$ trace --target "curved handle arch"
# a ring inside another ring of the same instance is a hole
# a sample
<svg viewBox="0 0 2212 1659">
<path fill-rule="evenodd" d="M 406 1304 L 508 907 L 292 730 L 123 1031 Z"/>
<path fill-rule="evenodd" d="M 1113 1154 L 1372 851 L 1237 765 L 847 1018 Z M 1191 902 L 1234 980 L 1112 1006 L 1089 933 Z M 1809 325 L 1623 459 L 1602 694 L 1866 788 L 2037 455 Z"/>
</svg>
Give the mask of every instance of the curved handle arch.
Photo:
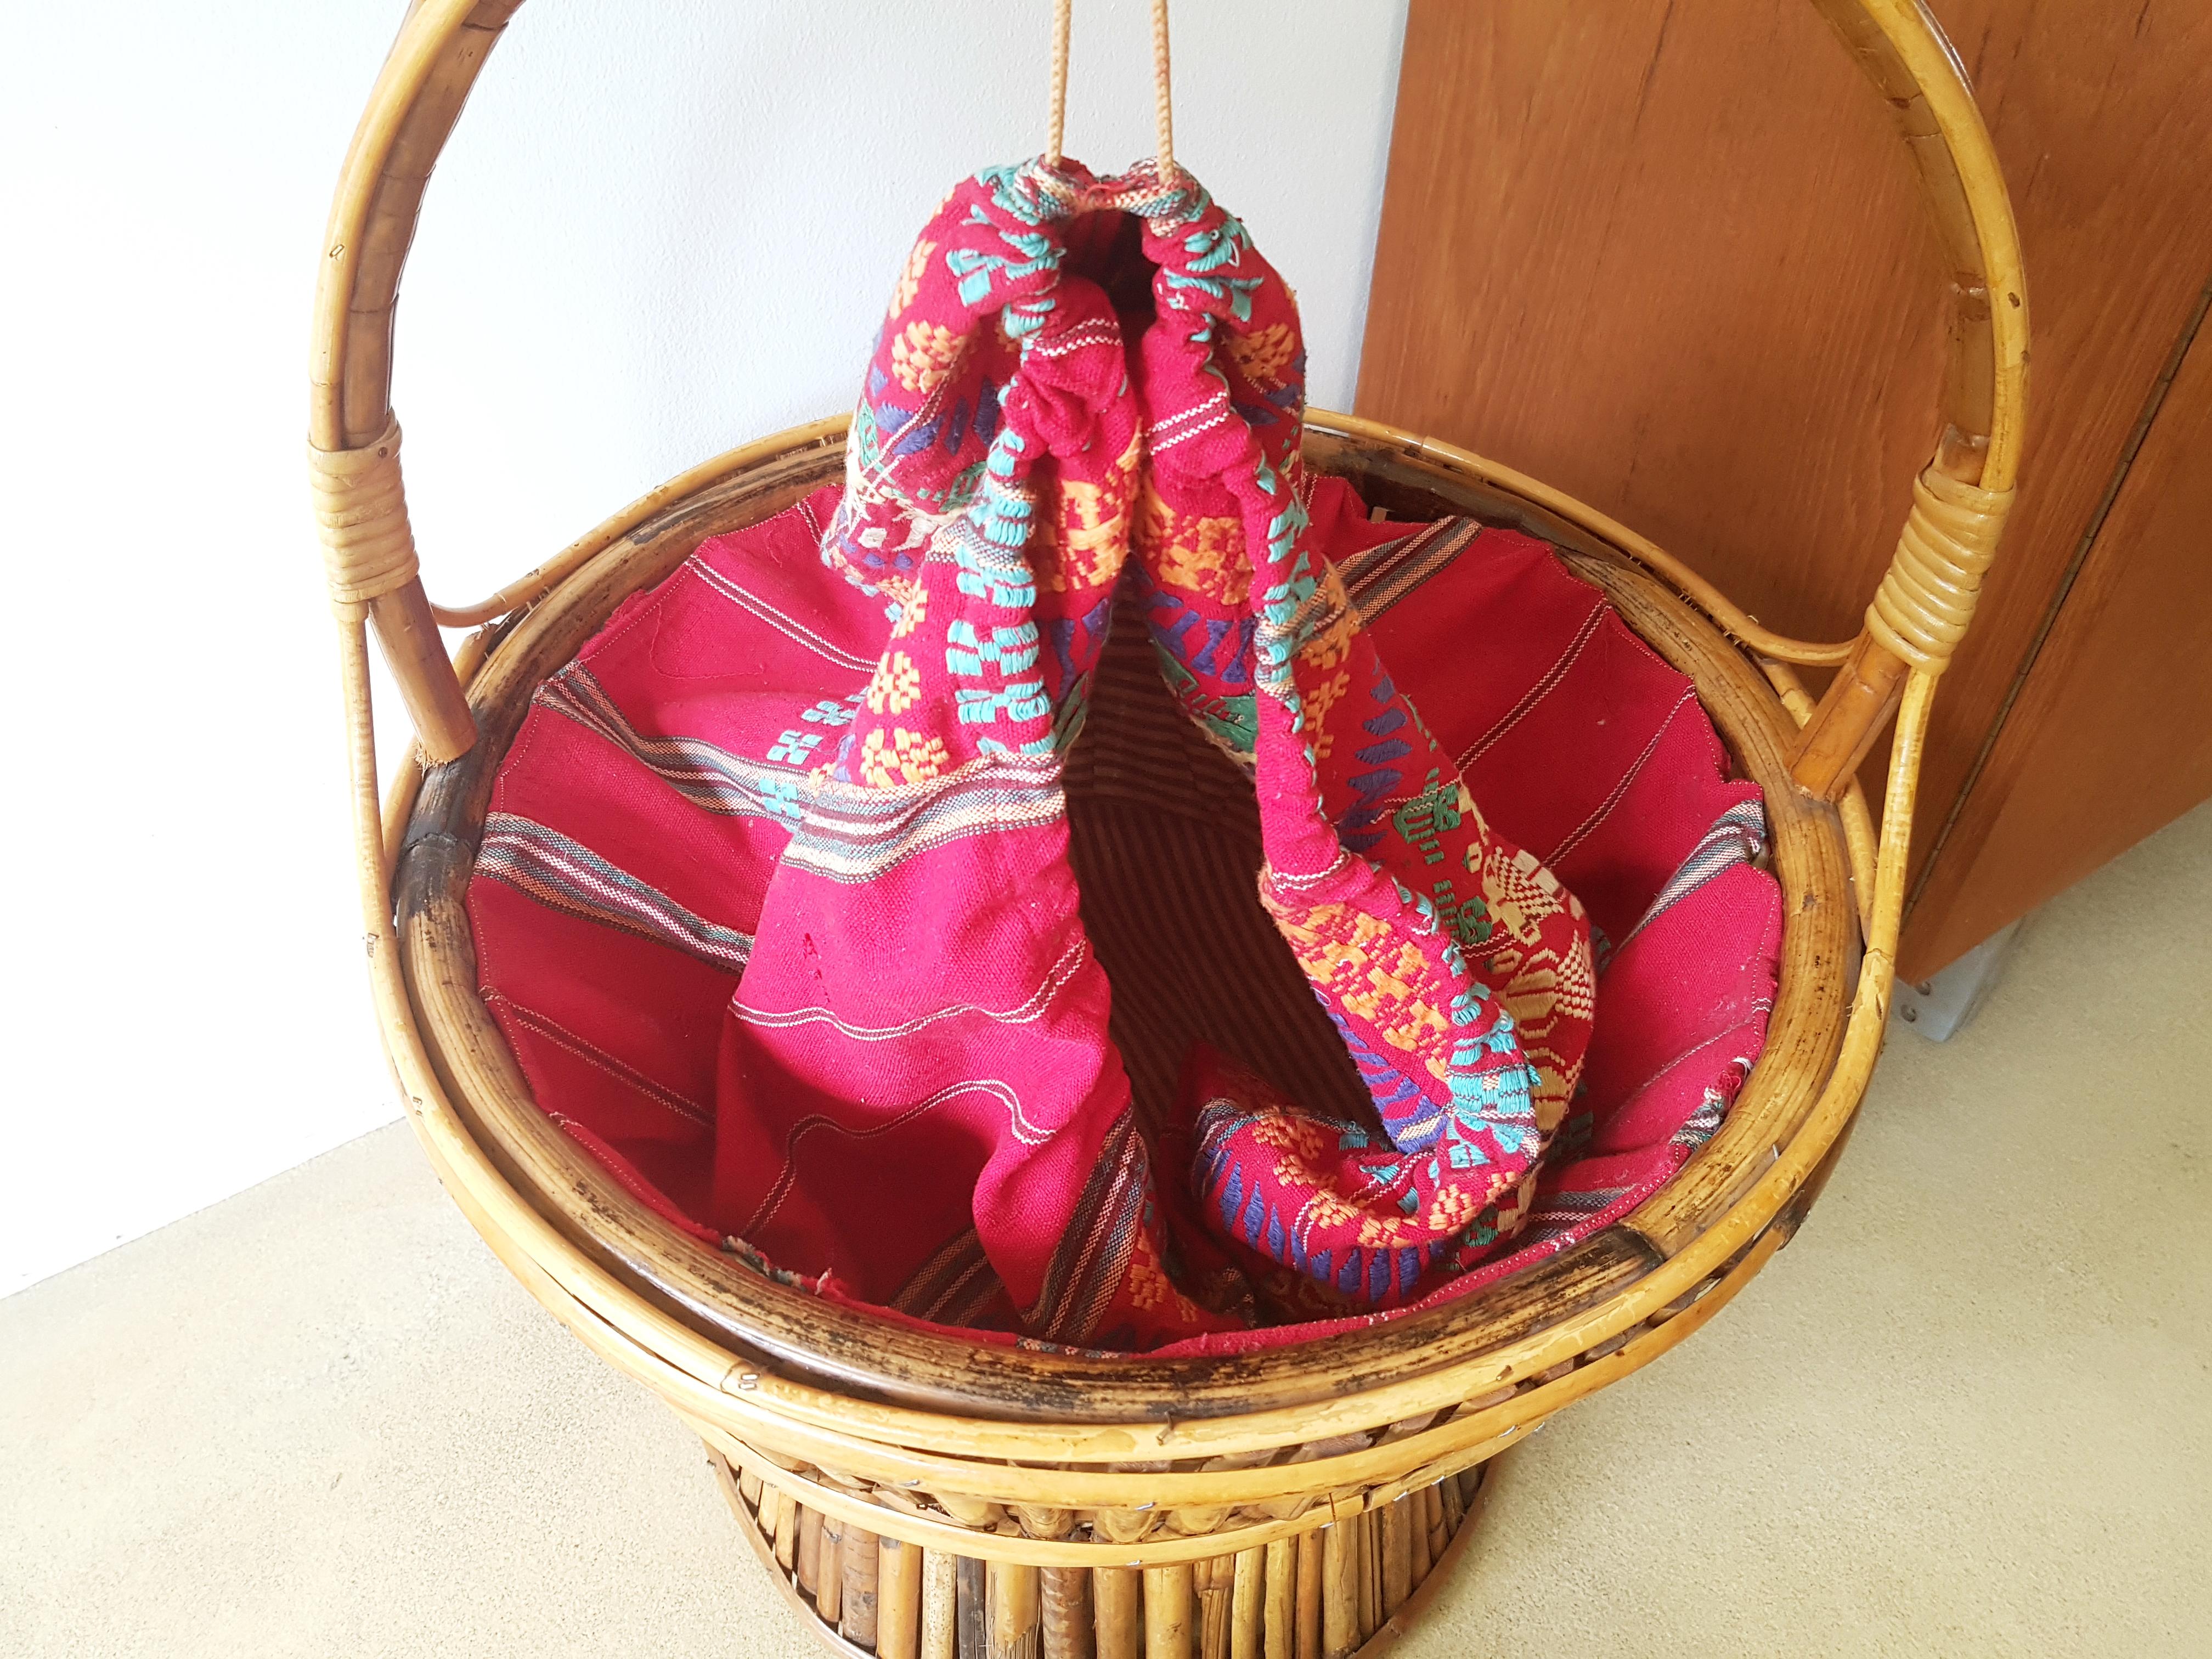
<svg viewBox="0 0 2212 1659">
<path fill-rule="evenodd" d="M 1915 163 L 1950 266 L 1948 356 L 1938 451 L 1916 485 L 1913 510 L 1862 632 L 1801 737 L 1796 774 L 1802 787 L 1826 796 L 1841 793 L 1912 671 L 1936 674 L 1964 632 L 2017 477 L 2025 411 L 2027 316 L 2017 232 L 1995 152 L 1956 53 L 1919 0 L 1813 0 L 1887 104 Z M 392 325 L 398 282 L 431 171 L 489 52 L 522 0 L 415 0 L 369 97 L 341 173 L 326 234 L 313 314 L 310 380 L 310 459 L 333 599 L 344 618 L 373 620 L 431 762 L 453 759 L 472 744 L 476 729 L 417 573 L 399 474 L 399 434 L 390 405 Z M 1795 660 L 1834 663 L 1836 648 L 1798 647 Z M 443 614 L 451 621 L 486 619 L 480 608 Z"/>
</svg>

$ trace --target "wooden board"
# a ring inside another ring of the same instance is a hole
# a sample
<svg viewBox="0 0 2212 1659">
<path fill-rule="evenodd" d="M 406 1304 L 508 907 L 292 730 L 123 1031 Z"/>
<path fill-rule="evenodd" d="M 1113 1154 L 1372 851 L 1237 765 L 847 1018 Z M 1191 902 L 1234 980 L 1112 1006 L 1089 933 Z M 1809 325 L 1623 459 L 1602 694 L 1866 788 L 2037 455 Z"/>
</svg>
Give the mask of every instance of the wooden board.
<svg viewBox="0 0 2212 1659">
<path fill-rule="evenodd" d="M 2198 330 L 1960 813 L 1920 902 L 1929 924 L 1918 945 L 1924 961 L 1946 962 L 2212 793 L 2212 330 Z"/>
<path fill-rule="evenodd" d="M 1882 109 L 1823 22 L 1802 0 L 1607 0 L 1607 4 L 1413 0 L 1358 392 L 1359 411 L 1449 439 L 1564 488 L 1690 561 L 1770 625 L 1817 640 L 1850 635 L 1892 551 L 1914 475 L 1934 446 L 1940 272 L 1907 165 Z M 2008 172 L 2026 246 L 2035 335 L 2026 483 L 1974 633 L 1948 672 L 1929 750 L 1916 854 L 1924 860 L 2007 702 L 2212 265 L 2203 179 L 2212 165 L 2212 8 L 2190 0 L 2114 7 L 2096 0 L 1939 0 L 1938 10 L 1973 77 Z M 1974 943 L 1941 913 L 1952 887 L 1930 882 L 1905 942 L 1916 973 L 1939 966 L 1922 940 Z"/>
</svg>

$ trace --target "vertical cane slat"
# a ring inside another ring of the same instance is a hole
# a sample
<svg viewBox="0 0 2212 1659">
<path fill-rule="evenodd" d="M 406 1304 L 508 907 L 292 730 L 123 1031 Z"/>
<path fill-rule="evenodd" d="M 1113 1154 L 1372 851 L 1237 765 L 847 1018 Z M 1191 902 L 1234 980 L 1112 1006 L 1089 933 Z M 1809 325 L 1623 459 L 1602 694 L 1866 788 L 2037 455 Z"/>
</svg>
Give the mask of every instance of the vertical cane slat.
<svg viewBox="0 0 2212 1659">
<path fill-rule="evenodd" d="M 842 1568 L 842 1604 L 839 1617 L 839 1629 L 845 1639 L 861 1648 L 872 1649 L 876 1644 L 878 1623 L 878 1577 L 879 1557 L 878 1535 L 849 1522 L 840 1542 L 839 1553 Z"/>
<path fill-rule="evenodd" d="M 1038 1568 L 995 1561 L 987 1566 L 987 1595 L 989 1632 L 988 1659 L 1036 1659 L 1040 1643 L 1041 1586 Z"/>
<path fill-rule="evenodd" d="M 920 1626 L 922 1595 L 922 1548 L 887 1535 L 879 1539 L 878 1553 L 876 1650 L 880 1659 L 920 1659 Z"/>
<path fill-rule="evenodd" d="M 944 1551 L 927 1550 L 923 1553 L 921 1659 L 957 1659 L 957 1558 Z"/>
<path fill-rule="evenodd" d="M 763 1537 L 773 1540 L 778 1508 L 784 1500 L 781 1490 L 773 1486 L 763 1486 L 759 1501 L 754 1511 L 755 1523 Z"/>
<path fill-rule="evenodd" d="M 1262 1629 L 1262 1659 L 1297 1659 L 1296 1626 L 1297 1623 L 1299 1539 L 1286 1538 L 1273 1540 L 1264 1548 Z"/>
<path fill-rule="evenodd" d="M 833 1630 L 841 1623 L 844 1595 L 843 1542 L 847 1524 L 840 1518 L 825 1516 L 819 1545 L 818 1580 L 816 1594 L 817 1615 Z"/>
<path fill-rule="evenodd" d="M 778 1565 L 788 1575 L 793 1570 L 795 1563 L 798 1506 L 787 1494 L 780 1494 L 774 1533 L 774 1554 Z"/>
<path fill-rule="evenodd" d="M 1322 1533 L 1309 1531 L 1297 1538 L 1296 1607 L 1294 1626 L 1296 1659 L 1323 1659 L 1324 1547 Z"/>
<path fill-rule="evenodd" d="M 1093 1571 L 1091 1589 L 1094 1606 L 1097 1659 L 1139 1659 L 1143 1648 L 1142 1582 L 1138 1568 L 1100 1568 Z"/>
<path fill-rule="evenodd" d="M 1364 1636 L 1358 1626 L 1364 1572 L 1356 1517 L 1348 1516 L 1322 1530 L 1322 1616 L 1323 1659 L 1343 1659 L 1356 1651 Z"/>
<path fill-rule="evenodd" d="M 1231 1659 L 1261 1659 L 1267 1581 L 1267 1548 L 1243 1551 L 1234 1559 L 1231 1650 Z"/>
<path fill-rule="evenodd" d="M 960 1659 L 986 1659 L 988 1638 L 987 1612 L 987 1583 L 983 1561 L 963 1555 L 958 1558 L 956 1575 L 957 1651 Z"/>
<path fill-rule="evenodd" d="M 1438 1486 L 1431 1486 L 1417 1493 L 1415 1567 L 1415 1585 L 1425 1579 L 1448 1538 L 1443 1528 L 1442 1496 Z"/>
<path fill-rule="evenodd" d="M 799 1518 L 795 1575 L 799 1586 L 811 1595 L 818 1595 L 822 1548 L 823 1516 L 812 1509 L 802 1509 Z"/>
<path fill-rule="evenodd" d="M 1199 1596 L 1199 1659 L 1229 1659 L 1237 1641 L 1237 1559 L 1232 1555 L 1218 1555 L 1209 1562 L 1201 1562 L 1192 1575 L 1192 1583 L 1197 1583 L 1203 1574 L 1203 1592 Z"/>
<path fill-rule="evenodd" d="M 1380 1571 L 1380 1554 L 1382 1551 L 1382 1529 L 1376 1522 L 1376 1513 L 1369 1508 L 1352 1518 L 1352 1538 L 1354 1541 L 1354 1559 L 1358 1564 L 1358 1593 L 1360 1599 L 1360 1641 L 1366 1641 L 1382 1621 L 1382 1575 Z"/>
<path fill-rule="evenodd" d="M 1412 1521 L 1410 1499 L 1403 1495 L 1385 1506 L 1379 1513 L 1379 1618 L 1386 1619 L 1401 1605 L 1412 1590 Z"/>
<path fill-rule="evenodd" d="M 1200 1659 L 1230 1659 L 1232 1633 L 1235 1557 L 1217 1557 L 1194 1565 L 1193 1574 Z"/>
<path fill-rule="evenodd" d="M 1193 1659 L 1194 1570 L 1189 1564 L 1143 1568 L 1144 1598 L 1145 1659 Z"/>
<path fill-rule="evenodd" d="M 1044 1659 L 1093 1659 L 1095 1650 L 1094 1615 L 1091 1602 L 1091 1571 L 1080 1568 L 1047 1568 L 1042 1572 L 1042 1644 Z"/>
</svg>

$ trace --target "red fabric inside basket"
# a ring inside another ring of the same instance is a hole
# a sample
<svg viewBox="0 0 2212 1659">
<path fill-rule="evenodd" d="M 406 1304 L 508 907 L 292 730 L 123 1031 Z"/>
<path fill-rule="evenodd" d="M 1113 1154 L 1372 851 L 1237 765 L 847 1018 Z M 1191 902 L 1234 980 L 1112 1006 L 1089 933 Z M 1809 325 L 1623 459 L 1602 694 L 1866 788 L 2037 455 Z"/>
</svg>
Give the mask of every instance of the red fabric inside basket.
<svg viewBox="0 0 2212 1659">
<path fill-rule="evenodd" d="M 672 578 L 626 602 L 574 661 L 542 687 L 499 774 L 470 899 L 483 994 L 544 1110 L 627 1188 L 675 1224 L 817 1294 L 868 1305 L 822 1261 L 761 1261 L 714 1204 L 717 1048 L 805 775 L 873 670 L 884 627 L 881 607 L 822 563 L 817 549 L 839 492 L 830 488 L 751 530 L 709 541 Z M 1758 788 L 1728 775 L 1726 754 L 1691 689 L 1539 541 L 1461 519 L 1419 528 L 1372 523 L 1347 485 L 1322 478 L 1310 503 L 1322 551 L 1338 567 L 1380 650 L 1499 833 L 1538 854 L 1589 910 L 1601 969 L 1595 1033 L 1582 1085 L 1542 1170 L 1529 1222 L 1498 1254 L 1409 1306 L 1432 1306 L 1559 1250 L 1627 1211 L 1660 1185 L 1714 1130 L 1763 1042 L 1778 971 L 1779 890 L 1755 860 L 1765 836 Z M 1156 1350 L 1166 1353 L 1249 1350 L 1395 1316 L 1406 1307 L 1328 1321 L 1214 1332 Z M 1161 1165 L 1161 1202 L 1183 1203 L 1183 1170 Z M 905 1199 L 880 1194 L 885 1226 L 897 1226 Z"/>
</svg>

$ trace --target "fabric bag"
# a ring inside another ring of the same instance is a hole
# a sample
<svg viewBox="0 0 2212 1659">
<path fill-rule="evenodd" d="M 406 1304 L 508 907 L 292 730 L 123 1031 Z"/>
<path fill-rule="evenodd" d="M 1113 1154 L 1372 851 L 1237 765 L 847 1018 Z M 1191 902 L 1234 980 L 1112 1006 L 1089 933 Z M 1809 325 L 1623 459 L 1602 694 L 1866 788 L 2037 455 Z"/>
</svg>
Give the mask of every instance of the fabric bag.
<svg viewBox="0 0 2212 1659">
<path fill-rule="evenodd" d="M 902 275 L 853 420 L 845 490 L 822 556 L 884 605 L 882 653 L 802 790 L 722 1036 L 717 1089 L 714 1207 L 769 1260 L 828 1272 L 847 1294 L 948 1323 L 997 1326 L 1051 1342 L 1140 1349 L 1212 1331 L 1404 1304 L 1472 1266 L 1525 1218 L 1540 1157 L 1572 1097 L 1591 1036 L 1595 975 L 1583 909 L 1536 859 L 1492 831 L 1454 763 L 1390 677 L 1311 530 L 1314 488 L 1298 461 L 1304 359 L 1294 301 L 1246 234 L 1188 175 L 1142 167 L 1115 179 L 1035 161 L 960 185 L 926 228 Z M 1111 990 L 1086 937 L 1069 854 L 1064 774 L 1121 583 L 1180 703 L 1253 777 L 1266 854 L 1257 896 L 1343 1039 L 1381 1128 L 1306 1109 L 1234 1055 L 1194 1050 L 1165 1121 L 1142 1123 L 1107 1024 Z"/>
</svg>

